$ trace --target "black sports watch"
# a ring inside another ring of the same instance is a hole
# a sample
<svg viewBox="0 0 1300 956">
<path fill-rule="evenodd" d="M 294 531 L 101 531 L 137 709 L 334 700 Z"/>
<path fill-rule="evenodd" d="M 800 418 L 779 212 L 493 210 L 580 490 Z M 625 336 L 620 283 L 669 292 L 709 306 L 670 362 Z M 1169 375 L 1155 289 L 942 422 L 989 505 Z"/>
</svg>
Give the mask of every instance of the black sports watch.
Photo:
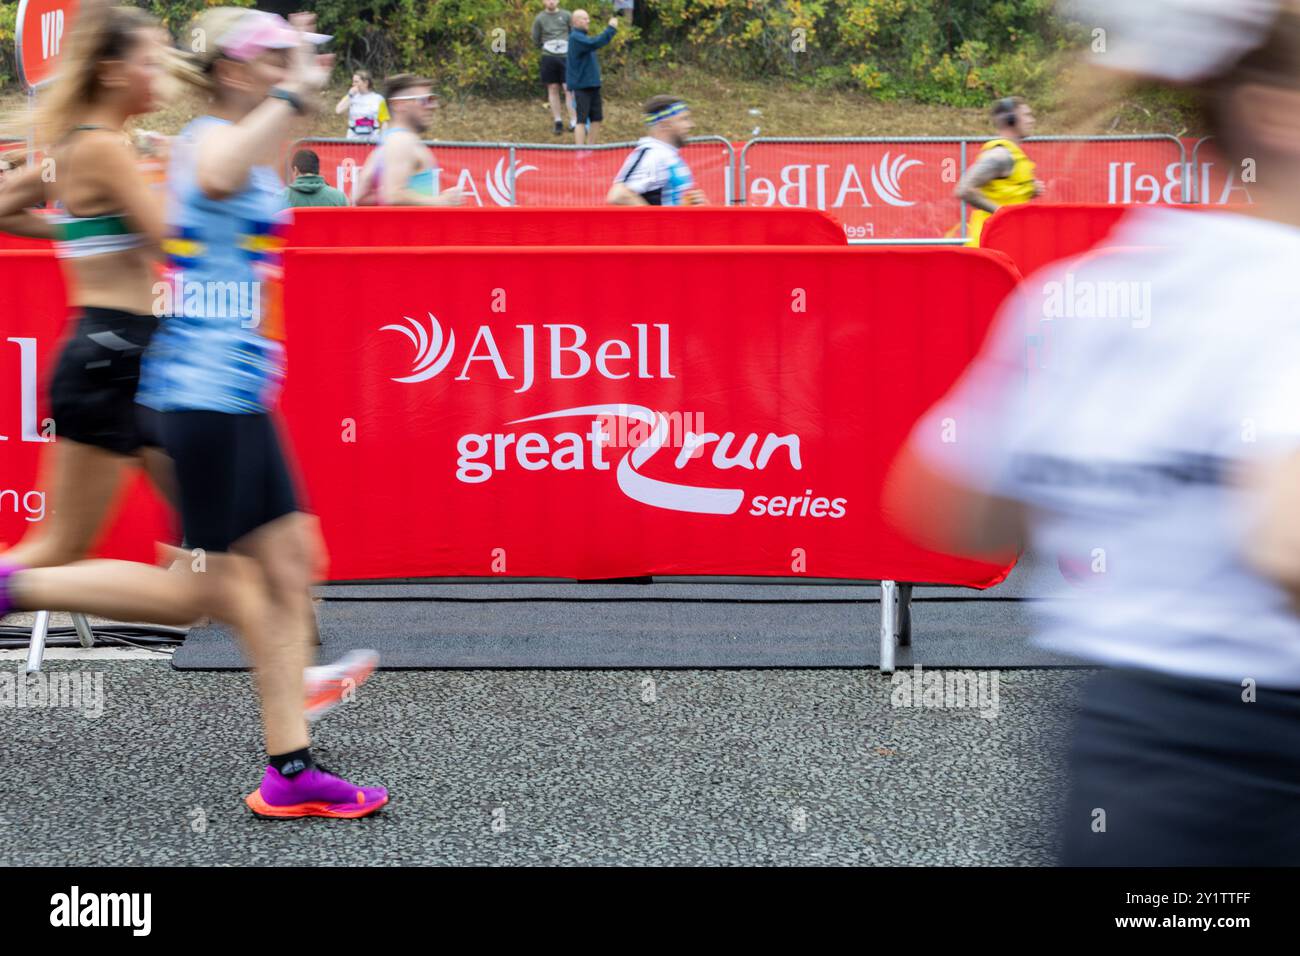
<svg viewBox="0 0 1300 956">
<path fill-rule="evenodd" d="M 296 94 L 283 88 L 275 87 L 270 90 L 268 94 L 268 98 L 274 98 L 283 100 L 291 106 L 297 114 L 301 116 L 306 114 L 307 110 L 303 99 Z"/>
</svg>

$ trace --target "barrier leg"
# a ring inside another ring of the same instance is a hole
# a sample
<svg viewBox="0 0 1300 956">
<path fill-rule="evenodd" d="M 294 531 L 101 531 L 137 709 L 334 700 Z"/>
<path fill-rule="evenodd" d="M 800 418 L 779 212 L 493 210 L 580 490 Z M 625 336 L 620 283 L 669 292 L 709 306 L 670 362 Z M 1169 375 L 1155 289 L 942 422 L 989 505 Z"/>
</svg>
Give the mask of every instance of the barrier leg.
<svg viewBox="0 0 1300 956">
<path fill-rule="evenodd" d="M 71 614 L 72 621 L 81 646 L 85 648 L 90 648 L 94 646 L 94 638 L 93 631 L 85 615 L 79 612 L 75 612 Z"/>
<path fill-rule="evenodd" d="M 43 660 L 49 624 L 50 611 L 37 611 L 33 624 L 26 667 L 26 673 L 35 673 L 40 671 Z"/>
<path fill-rule="evenodd" d="M 891 580 L 881 581 L 882 596 L 881 601 L 880 646 L 880 670 L 882 674 L 892 674 L 895 669 L 895 653 L 897 633 L 897 616 L 896 612 L 897 584 Z"/>
<path fill-rule="evenodd" d="M 911 646 L 912 624 L 911 605 L 913 585 L 909 583 L 898 583 L 898 642 L 899 646 Z"/>
</svg>

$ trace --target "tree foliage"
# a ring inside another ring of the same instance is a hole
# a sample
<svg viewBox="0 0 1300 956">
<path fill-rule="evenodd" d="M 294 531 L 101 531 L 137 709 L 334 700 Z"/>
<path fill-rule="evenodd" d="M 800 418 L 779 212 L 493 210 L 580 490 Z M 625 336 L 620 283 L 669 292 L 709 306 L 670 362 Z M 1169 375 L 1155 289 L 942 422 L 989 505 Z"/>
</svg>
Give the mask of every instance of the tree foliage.
<svg viewBox="0 0 1300 956">
<path fill-rule="evenodd" d="M 1053 0 L 647 0 L 633 28 L 620 30 L 617 40 L 602 52 L 603 67 L 611 77 L 636 63 L 672 67 L 686 62 L 723 75 L 766 77 L 815 86 L 858 89 L 882 99 L 906 97 L 954 105 L 979 105 L 1008 92 L 1039 94 L 1045 88 L 1054 53 L 1065 48 L 1066 32 L 1053 15 Z M 505 94 L 535 93 L 538 53 L 531 45 L 530 26 L 541 0 L 318 0 L 313 4 L 322 30 L 333 34 L 342 70 L 365 67 L 380 75 L 397 69 L 431 73 L 443 89 Z M 205 0 L 138 0 L 179 35 L 188 19 L 206 5 Z M 0 40 L 9 59 L 0 58 L 0 77 L 13 79 L 12 34 L 16 0 L 0 0 Z M 603 27 L 609 4 L 591 4 L 594 31 Z M 571 9 L 581 0 L 568 0 L 561 5 Z"/>
</svg>

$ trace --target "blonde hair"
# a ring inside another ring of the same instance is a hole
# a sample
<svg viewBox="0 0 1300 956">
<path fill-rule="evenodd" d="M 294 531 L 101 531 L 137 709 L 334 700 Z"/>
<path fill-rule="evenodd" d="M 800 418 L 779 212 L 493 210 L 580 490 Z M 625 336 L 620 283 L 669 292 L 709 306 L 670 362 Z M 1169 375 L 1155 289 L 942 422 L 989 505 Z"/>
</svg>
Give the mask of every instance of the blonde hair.
<svg viewBox="0 0 1300 956">
<path fill-rule="evenodd" d="M 102 63 L 123 58 L 138 43 L 140 31 L 161 29 L 159 21 L 138 7 L 116 6 L 102 0 L 89 0 L 81 6 L 61 58 L 56 76 L 49 90 L 40 97 L 34 120 L 36 146 L 47 147 L 59 141 L 76 125 L 78 116 L 97 99 L 101 92 L 99 70 Z M 23 124 L 22 118 L 13 116 L 6 126 Z"/>
<path fill-rule="evenodd" d="M 210 95 L 217 90 L 213 75 L 213 64 L 222 56 L 217 40 L 227 34 L 240 18 L 251 12 L 253 8 L 227 7 L 211 7 L 194 19 L 180 39 L 180 47 L 169 57 L 168 70 L 171 75 L 193 89 Z"/>
</svg>

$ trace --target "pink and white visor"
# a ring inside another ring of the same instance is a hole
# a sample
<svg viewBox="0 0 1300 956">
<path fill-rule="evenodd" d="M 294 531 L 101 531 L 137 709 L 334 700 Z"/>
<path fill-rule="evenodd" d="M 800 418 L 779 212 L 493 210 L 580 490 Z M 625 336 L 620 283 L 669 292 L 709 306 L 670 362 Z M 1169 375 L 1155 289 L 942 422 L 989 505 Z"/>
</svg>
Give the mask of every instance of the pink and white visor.
<svg viewBox="0 0 1300 956">
<path fill-rule="evenodd" d="M 266 50 L 289 49 L 296 47 L 305 39 L 314 45 L 319 45 L 331 39 L 329 35 L 310 33 L 301 33 L 286 20 L 278 15 L 264 11 L 252 10 L 240 18 L 217 41 L 217 45 L 228 58 L 247 62 Z"/>
</svg>

